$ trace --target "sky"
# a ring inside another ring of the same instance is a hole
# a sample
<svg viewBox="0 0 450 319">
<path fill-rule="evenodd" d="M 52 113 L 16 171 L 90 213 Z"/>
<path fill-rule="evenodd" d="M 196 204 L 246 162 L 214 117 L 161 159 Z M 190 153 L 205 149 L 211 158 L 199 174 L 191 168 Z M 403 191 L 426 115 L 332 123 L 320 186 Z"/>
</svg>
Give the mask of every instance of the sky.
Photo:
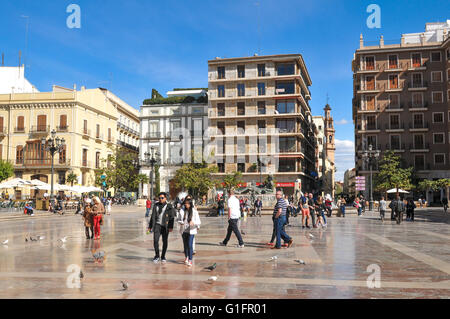
<svg viewBox="0 0 450 319">
<path fill-rule="evenodd" d="M 423 32 L 427 22 L 442 22 L 450 18 L 450 2 L 441 0 L 418 1 L 414 0 L 381 1 L 349 0 L 239 0 L 205 1 L 93 0 L 39 0 L 1 0 L 0 23 L 0 51 L 5 53 L 5 66 L 18 66 L 20 49 L 26 65 L 26 78 L 41 91 L 50 91 L 54 84 L 72 88 L 74 84 L 89 88 L 106 87 L 138 110 L 143 100 L 150 97 L 153 87 L 163 94 L 176 87 L 207 87 L 207 61 L 216 57 L 234 57 L 260 55 L 298 53 L 302 54 L 312 80 L 310 105 L 313 115 L 322 115 L 327 99 L 332 108 L 336 131 L 336 152 L 337 180 L 342 180 L 345 170 L 354 166 L 354 136 L 352 120 L 352 77 L 351 62 L 355 51 L 359 46 L 359 37 L 362 32 L 365 41 L 378 41 L 382 34 L 386 43 L 399 43 L 402 33 Z M 80 6 L 81 28 L 67 28 L 67 18 L 73 13 L 65 11 L 71 3 Z M 380 6 L 381 28 L 368 28 L 367 19 L 372 13 L 365 10 L 371 3 Z"/>
</svg>

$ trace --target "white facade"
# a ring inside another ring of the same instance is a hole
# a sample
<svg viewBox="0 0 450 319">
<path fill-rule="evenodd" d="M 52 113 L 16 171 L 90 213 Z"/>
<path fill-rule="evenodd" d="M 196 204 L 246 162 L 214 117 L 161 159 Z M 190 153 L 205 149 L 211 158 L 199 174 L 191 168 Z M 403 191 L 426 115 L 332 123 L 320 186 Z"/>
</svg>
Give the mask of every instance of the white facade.
<svg viewBox="0 0 450 319">
<path fill-rule="evenodd" d="M 23 93 L 38 93 L 39 91 L 25 78 L 24 74 L 25 70 L 24 71 L 24 66 L 20 67 L 6 67 L 0 66 L 0 94 Z"/>
<path fill-rule="evenodd" d="M 145 105 L 141 106 L 140 117 L 140 159 L 145 160 L 145 152 L 150 153 L 153 146 L 160 155 L 160 190 L 170 193 L 170 189 L 169 182 L 175 177 L 176 170 L 180 168 L 183 162 L 187 162 L 190 158 L 191 150 L 195 150 L 196 153 L 203 152 L 203 146 L 207 143 L 207 139 L 204 134 L 208 127 L 207 104 L 193 103 L 191 104 L 173 104 Z M 144 185 L 142 191 L 143 196 L 149 196 L 149 185 Z M 150 175 L 150 167 L 141 167 L 141 174 Z"/>
<path fill-rule="evenodd" d="M 404 37 L 405 44 L 417 44 L 423 42 L 421 41 L 428 42 L 442 42 L 444 39 L 444 33 L 450 34 L 450 20 L 445 21 L 447 22 L 426 23 L 425 32 L 419 33 L 413 33 L 403 34 L 402 37 Z"/>
</svg>

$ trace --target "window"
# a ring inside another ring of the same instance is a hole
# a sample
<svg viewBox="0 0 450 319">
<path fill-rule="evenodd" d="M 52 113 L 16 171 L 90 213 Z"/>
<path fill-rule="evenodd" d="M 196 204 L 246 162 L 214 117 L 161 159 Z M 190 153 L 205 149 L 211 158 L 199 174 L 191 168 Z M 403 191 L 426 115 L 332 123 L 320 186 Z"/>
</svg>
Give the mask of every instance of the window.
<svg viewBox="0 0 450 319">
<path fill-rule="evenodd" d="M 219 135 L 225 135 L 225 123 L 223 122 L 218 122 L 217 125 L 218 132 L 216 133 Z"/>
<path fill-rule="evenodd" d="M 365 79 L 365 90 L 375 90 L 375 77 L 373 76 L 366 76 Z"/>
<path fill-rule="evenodd" d="M 412 53 L 411 57 L 412 61 L 412 66 L 415 68 L 420 67 L 422 66 L 421 59 L 421 53 Z"/>
<path fill-rule="evenodd" d="M 218 67 L 217 68 L 217 75 L 218 79 L 225 79 L 225 68 L 224 66 L 220 66 Z"/>
<path fill-rule="evenodd" d="M 450 68 L 448 69 L 447 70 L 447 81 L 450 81 Z"/>
<path fill-rule="evenodd" d="M 287 82 L 276 82 L 276 94 L 295 94 L 295 85 L 294 81 L 291 81 Z"/>
<path fill-rule="evenodd" d="M 295 132 L 295 120 L 288 119 L 284 119 L 282 120 L 277 120 L 276 123 L 276 128 L 280 130 L 278 131 L 281 133 L 288 133 Z"/>
<path fill-rule="evenodd" d="M 264 77 L 265 75 L 265 64 L 259 64 L 257 65 L 258 73 L 258 77 Z"/>
<path fill-rule="evenodd" d="M 397 94 L 390 94 L 389 97 L 389 107 L 392 108 L 399 108 L 400 106 L 399 99 L 399 95 Z"/>
<path fill-rule="evenodd" d="M 441 52 L 437 51 L 438 52 L 432 52 L 431 55 L 431 61 L 434 62 L 440 62 L 441 60 Z"/>
<path fill-rule="evenodd" d="M 96 152 L 95 168 L 98 169 L 100 168 L 100 152 Z"/>
<path fill-rule="evenodd" d="M 66 151 L 67 145 L 64 145 L 61 150 L 59 154 L 59 163 L 62 164 L 66 163 Z"/>
<path fill-rule="evenodd" d="M 414 160 L 414 165 L 416 170 L 421 170 L 425 169 L 425 159 L 424 155 L 415 155 Z"/>
<path fill-rule="evenodd" d="M 108 142 L 112 142 L 111 128 L 108 128 Z"/>
<path fill-rule="evenodd" d="M 23 153 L 23 146 L 20 145 L 16 147 L 16 164 L 23 164 L 23 158 L 24 160 Z"/>
<path fill-rule="evenodd" d="M 278 100 L 276 106 L 276 110 L 277 110 L 279 114 L 294 113 L 295 113 L 295 101 L 293 100 Z"/>
<path fill-rule="evenodd" d="M 237 121 L 237 130 L 238 134 L 244 132 L 245 132 L 245 121 Z"/>
<path fill-rule="evenodd" d="M 376 121 L 376 117 L 374 116 L 367 116 L 366 121 L 367 126 L 367 130 L 376 130 L 377 128 Z"/>
<path fill-rule="evenodd" d="M 417 149 L 424 149 L 424 135 L 422 134 L 415 134 L 414 137 L 414 148 Z"/>
<path fill-rule="evenodd" d="M 331 134 L 329 137 L 329 143 L 332 143 L 333 138 Z"/>
<path fill-rule="evenodd" d="M 17 119 L 17 131 L 22 132 L 24 131 L 24 116 L 18 116 Z"/>
<path fill-rule="evenodd" d="M 395 89 L 399 88 L 398 77 L 398 75 L 389 75 L 389 88 L 391 89 Z"/>
<path fill-rule="evenodd" d="M 432 72 L 431 73 L 431 81 L 434 82 L 442 82 L 442 72 L 440 71 L 434 71 Z"/>
<path fill-rule="evenodd" d="M 225 97 L 225 86 L 223 85 L 218 85 L 217 89 L 218 91 L 218 97 Z"/>
<path fill-rule="evenodd" d="M 223 103 L 219 103 L 218 105 L 217 103 L 217 108 L 218 116 L 225 116 L 225 104 Z"/>
<path fill-rule="evenodd" d="M 435 112 L 437 113 L 433 113 L 433 123 L 444 123 L 444 113 L 442 112 Z"/>
<path fill-rule="evenodd" d="M 445 136 L 444 138 L 445 134 L 443 133 L 433 133 L 433 143 L 436 144 L 444 144 L 445 142 Z"/>
<path fill-rule="evenodd" d="M 266 114 L 266 106 L 265 101 L 258 101 L 257 103 L 258 111 L 258 115 L 262 115 Z"/>
<path fill-rule="evenodd" d="M 291 153 L 296 152 L 296 138 L 294 137 L 280 137 L 279 140 L 279 152 L 282 153 Z"/>
<path fill-rule="evenodd" d="M 237 171 L 240 172 L 245 172 L 245 163 L 237 163 Z"/>
<path fill-rule="evenodd" d="M 225 164 L 223 163 L 217 163 L 218 168 L 218 172 L 220 173 L 224 173 L 225 171 Z"/>
<path fill-rule="evenodd" d="M 88 134 L 87 124 L 87 120 L 84 120 L 83 123 L 83 130 L 84 134 Z"/>
<path fill-rule="evenodd" d="M 257 84 L 258 88 L 258 95 L 265 95 L 265 83 L 259 83 Z"/>
<path fill-rule="evenodd" d="M 424 124 L 423 118 L 423 114 L 417 114 L 417 113 L 413 115 L 413 122 L 414 128 L 423 128 Z"/>
<path fill-rule="evenodd" d="M 389 69 L 397 69 L 398 67 L 398 60 L 397 55 L 389 55 Z"/>
<path fill-rule="evenodd" d="M 83 149 L 82 152 L 82 166 L 87 167 L 88 165 L 87 158 L 88 154 L 88 150 L 87 149 Z"/>
<path fill-rule="evenodd" d="M 46 115 L 38 115 L 37 118 L 37 131 L 46 131 L 47 127 L 46 126 Z"/>
<path fill-rule="evenodd" d="M 245 115 L 245 103 L 243 102 L 238 102 L 237 105 L 237 115 L 241 116 Z"/>
<path fill-rule="evenodd" d="M 396 114 L 397 115 L 390 115 L 390 129 L 399 129 L 400 127 L 400 115 Z"/>
<path fill-rule="evenodd" d="M 438 153 L 434 154 L 434 164 L 437 165 L 441 165 L 445 164 L 445 154 L 441 153 Z"/>
<path fill-rule="evenodd" d="M 295 64 L 293 63 L 279 63 L 281 64 L 277 64 L 277 75 L 281 76 L 284 75 L 291 75 L 295 74 Z"/>
<path fill-rule="evenodd" d="M 420 73 L 413 73 L 412 76 L 412 87 L 414 88 L 418 88 L 422 87 L 422 74 Z"/>
<path fill-rule="evenodd" d="M 294 159 L 281 158 L 280 157 L 279 162 L 278 172 L 295 172 L 296 170 L 295 163 L 296 165 L 296 160 Z"/>
<path fill-rule="evenodd" d="M 413 93 L 412 96 L 412 106 L 415 107 L 422 107 L 423 105 L 423 94 L 421 93 Z"/>
<path fill-rule="evenodd" d="M 365 70 L 375 70 L 375 58 L 372 56 L 369 56 L 365 57 Z"/>
<path fill-rule="evenodd" d="M 238 77 L 239 78 L 244 78 L 245 76 L 245 65 L 239 65 L 238 67 L 237 65 Z"/>
<path fill-rule="evenodd" d="M 375 110 L 375 96 L 371 95 L 366 95 L 365 98 L 365 102 L 366 110 Z"/>
<path fill-rule="evenodd" d="M 400 146 L 400 135 L 391 135 L 390 138 L 390 142 L 391 150 L 397 150 L 401 149 Z"/>
<path fill-rule="evenodd" d="M 100 138 L 100 125 L 98 124 L 96 124 L 96 138 Z"/>
<path fill-rule="evenodd" d="M 258 133 L 263 134 L 267 133 L 266 132 L 266 121 L 262 120 L 258 120 L 257 124 L 258 126 Z"/>
<path fill-rule="evenodd" d="M 238 96 L 245 96 L 245 85 L 241 83 L 242 84 L 237 84 Z"/>
<path fill-rule="evenodd" d="M 442 103 L 443 101 L 443 95 L 441 91 L 435 91 L 433 92 L 432 93 L 432 103 Z"/>
<path fill-rule="evenodd" d="M 66 130 L 67 128 L 67 115 L 60 115 L 59 128 L 61 130 Z"/>
<path fill-rule="evenodd" d="M 58 174 L 58 182 L 60 185 L 64 185 L 66 182 L 65 172 L 63 171 L 59 171 Z"/>
<path fill-rule="evenodd" d="M 371 135 L 373 136 L 367 136 L 367 146 L 372 145 L 373 149 L 377 150 L 377 136 L 375 135 Z"/>
</svg>

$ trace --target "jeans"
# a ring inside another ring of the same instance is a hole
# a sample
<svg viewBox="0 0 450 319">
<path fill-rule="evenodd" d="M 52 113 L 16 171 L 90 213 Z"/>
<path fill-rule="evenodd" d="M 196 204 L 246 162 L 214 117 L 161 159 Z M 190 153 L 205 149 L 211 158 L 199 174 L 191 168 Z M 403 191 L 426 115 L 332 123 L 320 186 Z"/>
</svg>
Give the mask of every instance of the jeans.
<svg viewBox="0 0 450 319">
<path fill-rule="evenodd" d="M 342 216 L 345 217 L 345 206 L 343 205 L 340 206 Z"/>
<path fill-rule="evenodd" d="M 385 216 L 385 210 L 380 210 L 380 216 L 383 220 Z"/>
<path fill-rule="evenodd" d="M 362 209 L 360 206 L 358 209 L 358 215 L 359 217 L 362 213 Z"/>
<path fill-rule="evenodd" d="M 151 209 L 150 208 L 146 208 L 146 212 L 145 217 L 149 217 L 150 211 Z"/>
<path fill-rule="evenodd" d="M 312 221 L 312 225 L 315 227 L 316 223 L 316 219 L 315 221 L 316 216 L 315 216 L 316 214 L 314 210 L 314 207 L 312 206 L 310 206 L 310 213 Z"/>
<path fill-rule="evenodd" d="M 238 219 L 229 219 L 228 223 L 229 223 L 226 237 L 223 242 L 224 245 L 228 245 L 227 244 L 231 237 L 231 233 L 234 232 L 238 240 L 239 244 L 240 245 L 244 245 L 241 234 L 238 228 Z"/>
<path fill-rule="evenodd" d="M 328 224 L 327 223 L 325 215 L 325 212 L 323 211 L 321 211 L 321 216 L 323 219 L 324 225 Z"/>
<path fill-rule="evenodd" d="M 224 214 L 224 208 L 223 207 L 218 209 L 219 213 L 219 216 L 223 216 Z"/>
<path fill-rule="evenodd" d="M 281 215 L 277 218 L 275 218 L 275 223 L 277 224 L 276 239 L 276 243 L 275 247 L 280 248 L 281 248 L 281 240 L 282 238 L 285 243 L 288 243 L 291 239 L 286 233 L 283 227 L 286 223 L 286 217 L 285 215 Z"/>
<path fill-rule="evenodd" d="M 183 243 L 184 247 L 184 251 L 185 257 L 189 259 L 189 261 L 192 261 L 193 259 L 193 244 L 195 235 L 192 235 L 188 232 L 184 232 L 182 235 Z"/>
<path fill-rule="evenodd" d="M 167 228 L 160 225 L 161 224 L 156 224 L 153 231 L 154 233 L 154 243 L 155 257 L 159 258 L 160 257 L 159 250 L 159 239 L 162 235 L 163 245 L 161 258 L 165 260 L 165 255 L 167 250 L 168 244 L 168 239 L 169 233 Z"/>
</svg>

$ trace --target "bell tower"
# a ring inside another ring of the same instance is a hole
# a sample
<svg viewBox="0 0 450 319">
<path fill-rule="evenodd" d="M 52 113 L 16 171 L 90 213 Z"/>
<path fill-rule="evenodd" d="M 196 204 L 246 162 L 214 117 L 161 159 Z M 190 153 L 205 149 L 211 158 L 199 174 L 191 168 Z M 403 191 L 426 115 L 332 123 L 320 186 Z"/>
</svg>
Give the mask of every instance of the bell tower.
<svg viewBox="0 0 450 319">
<path fill-rule="evenodd" d="M 331 115 L 331 108 L 329 104 L 327 103 L 324 109 L 325 113 L 324 124 L 324 134 L 326 138 L 325 150 L 327 158 L 331 161 L 333 166 L 334 166 L 335 162 L 335 131 L 334 126 L 333 119 Z"/>
</svg>

